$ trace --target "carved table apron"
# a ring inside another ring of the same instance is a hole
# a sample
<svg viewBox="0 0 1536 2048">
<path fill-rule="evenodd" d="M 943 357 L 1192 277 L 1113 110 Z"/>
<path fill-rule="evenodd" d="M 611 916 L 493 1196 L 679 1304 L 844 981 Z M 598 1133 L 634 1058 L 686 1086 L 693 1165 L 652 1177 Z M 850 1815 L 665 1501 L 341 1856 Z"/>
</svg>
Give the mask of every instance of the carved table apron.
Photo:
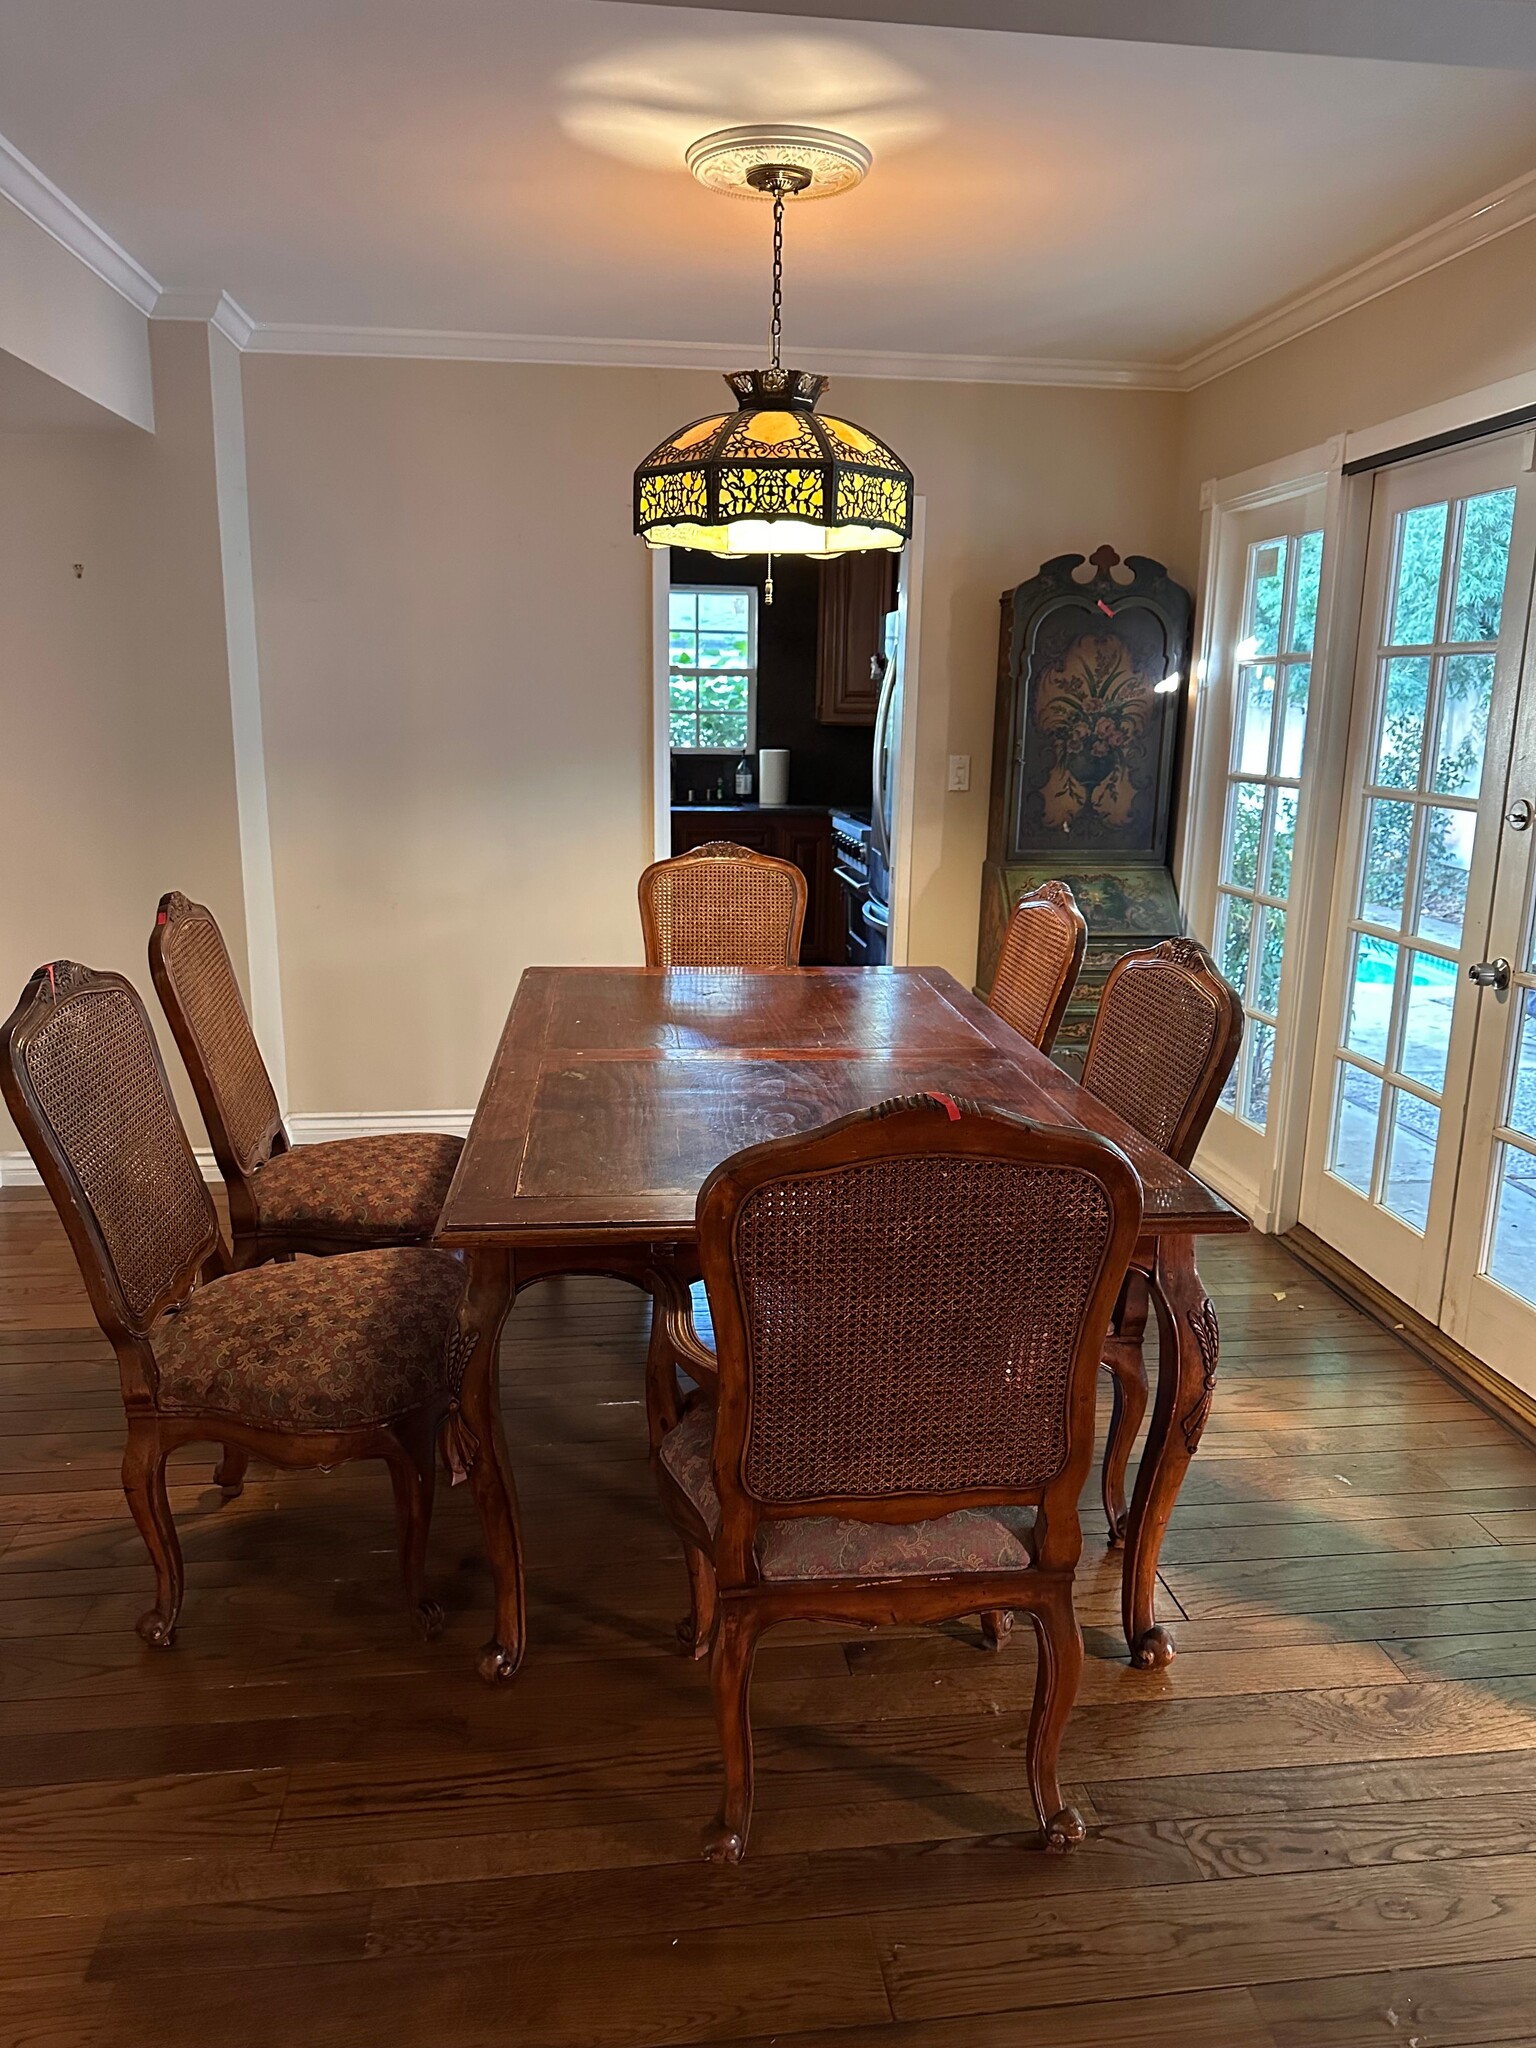
<svg viewBox="0 0 1536 2048">
<path fill-rule="evenodd" d="M 1190 1173 L 1141 1138 L 943 971 L 933 968 L 716 970 L 532 968 L 523 975 L 441 1218 L 435 1242 L 465 1252 L 470 1274 L 450 1367 L 458 1382 L 448 1428 L 448 1456 L 472 1486 L 497 1587 L 494 1633 L 479 1660 L 488 1681 L 512 1676 L 524 1655 L 526 1624 L 515 1484 L 501 1417 L 497 1349 L 517 1289 L 557 1273 L 607 1273 L 649 1288 L 695 1277 L 694 1206 L 699 1185 L 718 1162 L 750 1143 L 814 1127 L 892 1096 L 938 1089 L 1050 1123 L 1088 1127 L 1122 1147 L 1142 1177 L 1146 1212 L 1134 1263 L 1146 1276 L 1159 1330 L 1157 1392 L 1125 1532 L 1123 1622 L 1133 1663 L 1166 1664 L 1175 1646 L 1153 1607 L 1161 1539 L 1208 1414 L 1217 1368 L 1218 1324 L 1195 1267 L 1195 1237 L 1246 1230 L 1246 1221 Z"/>
</svg>

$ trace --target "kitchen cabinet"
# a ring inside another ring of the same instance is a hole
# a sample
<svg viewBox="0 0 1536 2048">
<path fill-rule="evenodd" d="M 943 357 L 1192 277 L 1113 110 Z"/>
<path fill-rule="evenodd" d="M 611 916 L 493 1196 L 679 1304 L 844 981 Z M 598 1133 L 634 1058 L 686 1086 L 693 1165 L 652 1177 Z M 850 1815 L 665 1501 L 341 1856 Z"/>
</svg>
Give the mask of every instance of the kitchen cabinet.
<svg viewBox="0 0 1536 2048">
<path fill-rule="evenodd" d="M 674 856 L 711 841 L 729 841 L 793 863 L 806 876 L 808 891 L 806 922 L 802 938 L 801 961 L 803 965 L 841 965 L 845 963 L 843 909 L 834 873 L 830 811 L 824 808 L 742 806 L 738 807 L 676 808 L 672 811 L 672 851 Z"/>
<path fill-rule="evenodd" d="M 818 569 L 820 580 L 817 654 L 816 717 L 824 725 L 874 725 L 883 674 L 886 617 L 894 602 L 894 554 L 877 550 L 834 557 Z"/>
</svg>

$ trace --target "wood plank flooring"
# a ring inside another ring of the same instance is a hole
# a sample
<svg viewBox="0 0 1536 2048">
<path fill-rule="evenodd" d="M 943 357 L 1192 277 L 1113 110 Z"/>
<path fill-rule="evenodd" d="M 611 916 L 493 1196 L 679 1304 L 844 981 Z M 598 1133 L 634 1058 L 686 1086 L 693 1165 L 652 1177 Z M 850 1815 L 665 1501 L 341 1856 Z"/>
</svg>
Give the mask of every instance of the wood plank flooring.
<svg viewBox="0 0 1536 2048">
<path fill-rule="evenodd" d="M 612 1282 L 561 1281 L 523 1296 L 506 1335 L 507 1421 L 526 1512 L 532 1648 L 517 1684 L 493 1695 L 472 1674 L 489 1597 L 468 1490 L 440 1491 L 432 1574 L 451 1621 L 437 1645 L 412 1638 L 397 1594 L 388 1483 L 380 1469 L 288 1476 L 255 1469 L 242 1500 L 222 1506 L 202 1451 L 176 1460 L 174 1494 L 190 1580 L 177 1648 L 154 1654 L 132 1632 L 151 1580 L 116 1484 L 122 1432 L 114 1369 L 43 1198 L 8 1190 L 0 1218 L 0 2048 L 351 2048 L 382 2036 L 395 2048 L 668 2048 L 729 2041 L 737 2048 L 1360 2048 L 1536 2045 L 1536 1456 L 1267 1240 L 1212 1245 L 1204 1262 L 1226 1337 L 1213 1420 L 1164 1549 L 1164 1601 L 1181 1653 L 1166 1673 L 1131 1673 L 1117 1637 L 1117 1575 L 1090 1512 L 1080 1606 L 1091 1653 L 1063 1769 L 1093 1829 L 1073 1858 L 1038 1854 L 1021 1764 L 1034 1665 L 1027 1635 L 988 1657 L 969 1628 L 856 1637 L 799 1629 L 770 1635 L 758 1661 L 759 1804 L 750 1861 L 732 1872 L 696 1860 L 719 1769 L 703 1671 L 670 1651 L 684 1578 L 643 1461 L 644 1300 Z"/>
</svg>

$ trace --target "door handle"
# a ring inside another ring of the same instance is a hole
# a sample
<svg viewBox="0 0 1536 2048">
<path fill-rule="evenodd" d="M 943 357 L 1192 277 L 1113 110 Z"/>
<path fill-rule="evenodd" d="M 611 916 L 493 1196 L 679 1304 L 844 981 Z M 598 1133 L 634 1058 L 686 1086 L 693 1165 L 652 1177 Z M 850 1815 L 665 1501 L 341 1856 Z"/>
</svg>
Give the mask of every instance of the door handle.
<svg viewBox="0 0 1536 2048">
<path fill-rule="evenodd" d="M 1480 988 L 1491 988 L 1501 991 L 1507 990 L 1511 982 L 1511 968 L 1508 959 L 1501 958 L 1491 961 L 1484 961 L 1470 965 L 1467 971 L 1469 979 Z"/>
<path fill-rule="evenodd" d="M 1505 822 L 1512 829 L 1518 831 L 1530 830 L 1533 820 L 1533 805 L 1531 799 L 1517 799 L 1505 813 Z"/>
</svg>

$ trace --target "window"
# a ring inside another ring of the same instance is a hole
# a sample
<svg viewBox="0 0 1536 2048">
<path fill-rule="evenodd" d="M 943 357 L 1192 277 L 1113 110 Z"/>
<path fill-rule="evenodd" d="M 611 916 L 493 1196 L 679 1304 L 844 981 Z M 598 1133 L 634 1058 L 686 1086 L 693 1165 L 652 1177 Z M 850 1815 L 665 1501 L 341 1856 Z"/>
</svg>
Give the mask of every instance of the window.
<svg viewBox="0 0 1536 2048">
<path fill-rule="evenodd" d="M 669 605 L 669 695 L 671 748 L 676 752 L 747 752 L 754 746 L 757 646 L 757 590 L 753 587 L 673 587 Z"/>
<path fill-rule="evenodd" d="M 1280 993 L 1324 537 L 1315 530 L 1256 541 L 1248 547 L 1240 635 L 1234 651 L 1233 729 L 1228 768 L 1215 923 L 1215 955 L 1222 972 L 1242 995 L 1246 1022 L 1242 1052 L 1221 1099 L 1221 1106 L 1260 1133 L 1266 1129 L 1275 1059 Z"/>
</svg>

